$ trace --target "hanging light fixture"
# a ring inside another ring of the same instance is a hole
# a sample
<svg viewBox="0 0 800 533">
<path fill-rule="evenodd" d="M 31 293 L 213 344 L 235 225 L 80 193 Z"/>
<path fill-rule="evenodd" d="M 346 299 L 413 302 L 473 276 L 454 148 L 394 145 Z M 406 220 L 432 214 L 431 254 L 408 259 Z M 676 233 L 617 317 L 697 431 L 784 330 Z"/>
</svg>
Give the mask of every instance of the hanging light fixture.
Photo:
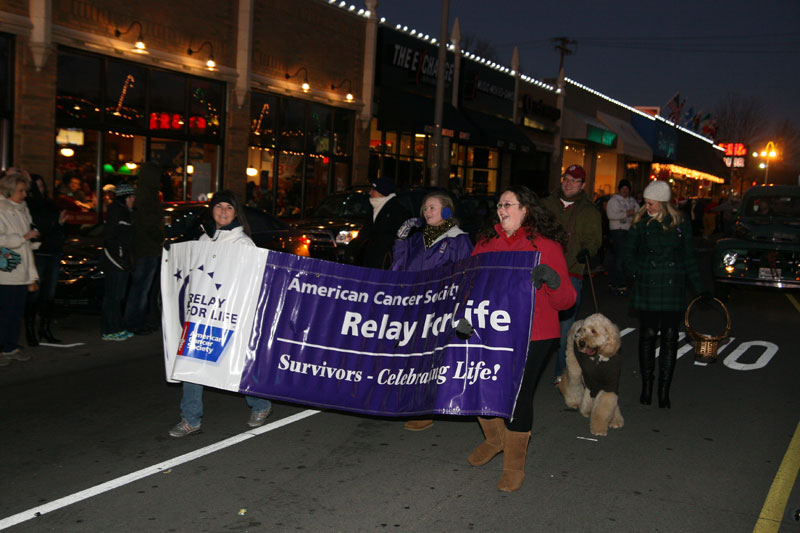
<svg viewBox="0 0 800 533">
<path fill-rule="evenodd" d="M 210 41 L 205 41 L 196 49 L 188 48 L 187 52 L 190 56 L 200 51 L 203 47 L 208 46 L 209 52 L 208 58 L 206 62 L 206 66 L 207 70 L 212 71 L 216 71 L 216 63 L 214 59 L 213 47 Z"/>
<path fill-rule="evenodd" d="M 351 103 L 354 99 L 351 88 L 351 83 L 349 79 L 343 79 L 340 83 L 336 84 L 331 84 L 331 90 L 335 90 L 342 87 L 346 84 L 347 85 L 346 90 L 345 100 Z"/>
<path fill-rule="evenodd" d="M 143 38 L 143 33 L 142 24 L 138 21 L 133 21 L 126 31 L 121 31 L 117 28 L 114 32 L 115 37 L 119 38 L 119 37 L 128 33 L 136 26 L 138 25 L 139 29 L 137 40 L 136 40 L 132 49 L 133 52 L 143 54 L 148 54 Z"/>
<path fill-rule="evenodd" d="M 299 67 L 295 73 L 291 75 L 287 72 L 284 77 L 288 80 L 292 78 L 296 77 L 302 72 L 304 73 L 303 82 L 301 86 L 303 92 L 309 92 L 310 86 L 308 80 L 308 73 L 306 67 Z"/>
</svg>

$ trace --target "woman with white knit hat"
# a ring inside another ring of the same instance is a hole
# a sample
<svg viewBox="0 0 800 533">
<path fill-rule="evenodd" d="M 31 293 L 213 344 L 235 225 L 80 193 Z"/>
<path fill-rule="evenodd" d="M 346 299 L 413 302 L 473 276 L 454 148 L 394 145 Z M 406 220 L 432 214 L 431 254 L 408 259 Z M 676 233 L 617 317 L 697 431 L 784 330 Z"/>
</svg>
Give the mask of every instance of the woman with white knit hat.
<svg viewBox="0 0 800 533">
<path fill-rule="evenodd" d="M 630 307 L 639 312 L 640 321 L 639 338 L 639 360 L 642 379 L 642 391 L 639 403 L 649 405 L 652 401 L 655 361 L 656 337 L 660 334 L 658 401 L 660 408 L 670 408 L 669 392 L 672 380 L 677 353 L 678 336 L 681 320 L 687 304 L 686 290 L 687 278 L 697 293 L 705 293 L 695 255 L 690 221 L 686 220 L 672 205 L 670 185 L 664 181 L 653 181 L 644 189 L 644 205 L 635 216 L 628 237 L 625 250 L 625 268 L 636 278 Z"/>
</svg>

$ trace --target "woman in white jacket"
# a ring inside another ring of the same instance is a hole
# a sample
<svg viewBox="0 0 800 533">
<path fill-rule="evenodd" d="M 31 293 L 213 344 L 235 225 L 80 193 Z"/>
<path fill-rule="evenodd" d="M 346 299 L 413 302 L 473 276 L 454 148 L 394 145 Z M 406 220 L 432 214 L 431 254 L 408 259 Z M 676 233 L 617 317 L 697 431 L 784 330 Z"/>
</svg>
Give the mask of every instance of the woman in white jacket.
<svg viewBox="0 0 800 533">
<path fill-rule="evenodd" d="M 3 303 L 3 310 L 0 314 L 0 366 L 7 366 L 13 358 L 22 362 L 31 358 L 25 354 L 18 343 L 21 321 L 24 311 L 28 287 L 37 282 L 38 278 L 33 252 L 41 244 L 30 242 L 39 237 L 39 232 L 32 228 L 32 219 L 27 206 L 24 201 L 30 182 L 29 178 L 19 171 L 10 169 L 0 180 L 0 246 L 15 252 L 20 258 L 19 264 L 10 271 L 0 271 L 0 299 Z"/>
<path fill-rule="evenodd" d="M 215 193 L 209 205 L 214 223 L 197 240 L 248 246 L 256 246 L 249 236 L 250 229 L 241 204 L 231 191 L 225 190 Z M 203 412 L 203 405 L 202 401 L 203 385 L 183 381 L 183 393 L 180 407 L 182 420 L 168 432 L 171 437 L 181 437 L 200 431 Z M 251 427 L 258 427 L 264 424 L 272 409 L 270 400 L 253 396 L 246 396 L 247 403 L 251 409 L 251 414 L 247 423 Z"/>
</svg>

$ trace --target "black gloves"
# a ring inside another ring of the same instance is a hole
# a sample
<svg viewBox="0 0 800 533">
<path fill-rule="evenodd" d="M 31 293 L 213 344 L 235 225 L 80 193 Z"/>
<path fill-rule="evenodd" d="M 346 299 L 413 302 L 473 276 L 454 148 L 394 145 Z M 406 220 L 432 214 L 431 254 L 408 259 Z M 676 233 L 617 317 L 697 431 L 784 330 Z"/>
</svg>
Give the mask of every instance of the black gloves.
<svg viewBox="0 0 800 533">
<path fill-rule="evenodd" d="M 589 259 L 590 259 L 591 255 L 588 249 L 583 248 L 585 249 L 582 249 L 577 253 L 576 258 L 579 262 L 584 263 Z"/>
<path fill-rule="evenodd" d="M 469 322 L 465 318 L 461 318 L 457 323 L 455 329 L 457 337 L 463 340 L 469 339 L 474 333 L 474 329 Z"/>
<path fill-rule="evenodd" d="M 531 281 L 536 289 L 540 289 L 543 283 L 552 290 L 557 289 L 560 285 L 560 276 L 550 267 L 544 264 L 540 264 L 532 270 Z"/>
</svg>

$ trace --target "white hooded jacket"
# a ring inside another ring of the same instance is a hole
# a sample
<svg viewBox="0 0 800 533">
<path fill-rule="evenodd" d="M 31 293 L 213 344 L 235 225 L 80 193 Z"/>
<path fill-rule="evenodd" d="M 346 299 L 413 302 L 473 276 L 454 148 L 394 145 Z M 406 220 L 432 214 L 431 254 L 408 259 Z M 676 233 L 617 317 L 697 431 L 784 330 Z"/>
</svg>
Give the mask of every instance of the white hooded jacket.
<svg viewBox="0 0 800 533">
<path fill-rule="evenodd" d="M 31 230 L 32 219 L 26 203 L 15 203 L 4 196 L 0 195 L 0 246 L 8 248 L 20 255 L 20 263 L 10 272 L 0 271 L 0 285 L 28 285 L 39 279 L 34 259 L 33 250 L 38 248 L 42 243 L 33 243 L 25 239 L 24 234 Z"/>
</svg>

